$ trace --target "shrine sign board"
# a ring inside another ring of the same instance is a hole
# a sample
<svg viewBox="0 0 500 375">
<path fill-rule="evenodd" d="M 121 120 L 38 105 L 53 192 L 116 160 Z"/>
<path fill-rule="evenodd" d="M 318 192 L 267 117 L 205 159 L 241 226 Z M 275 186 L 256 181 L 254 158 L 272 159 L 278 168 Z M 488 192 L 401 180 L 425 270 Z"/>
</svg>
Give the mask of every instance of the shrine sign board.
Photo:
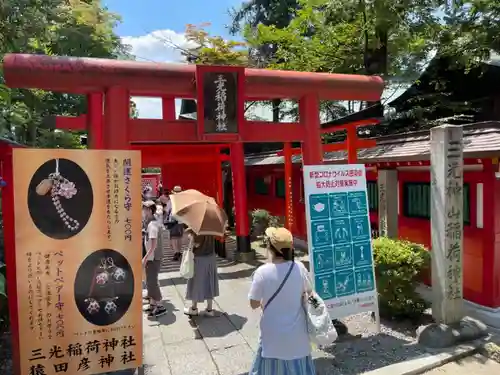
<svg viewBox="0 0 500 375">
<path fill-rule="evenodd" d="M 365 166 L 361 164 L 349 164 L 347 165 L 320 165 L 303 167 L 306 205 L 306 215 L 309 253 L 311 257 L 311 268 L 316 292 L 325 301 L 332 319 L 336 319 L 363 312 L 374 311 L 378 317 L 378 303 L 372 250 Z"/>
<path fill-rule="evenodd" d="M 245 77 L 244 68 L 240 67 L 214 66 L 196 66 L 196 78 L 198 110 L 197 116 L 198 122 L 198 131 L 199 137 L 203 140 L 239 140 L 240 125 L 244 120 L 244 81 Z"/>
<path fill-rule="evenodd" d="M 17 320 L 20 357 L 18 366 L 21 375 L 53 375 L 60 373 L 88 375 L 140 367 L 142 363 L 142 291 L 141 234 L 141 159 L 139 151 L 112 151 L 17 149 L 13 151 L 15 226 L 15 259 L 17 296 Z"/>
</svg>

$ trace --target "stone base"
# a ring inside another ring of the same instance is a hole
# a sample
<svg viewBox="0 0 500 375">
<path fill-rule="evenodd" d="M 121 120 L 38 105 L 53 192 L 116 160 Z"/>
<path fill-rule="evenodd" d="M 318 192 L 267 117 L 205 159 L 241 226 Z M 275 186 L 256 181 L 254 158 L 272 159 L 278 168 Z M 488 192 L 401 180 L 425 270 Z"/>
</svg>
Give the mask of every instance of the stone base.
<svg viewBox="0 0 500 375">
<path fill-rule="evenodd" d="M 464 304 L 465 314 L 479 320 L 488 326 L 492 332 L 500 334 L 500 308 L 493 308 L 484 306 L 474 303 L 470 301 L 464 300 Z M 429 302 L 432 302 L 432 288 L 426 285 L 422 284 L 416 288 L 417 290 L 422 297 Z"/>
<path fill-rule="evenodd" d="M 250 237 L 249 235 L 241 236 L 237 235 L 236 238 L 237 251 L 241 253 L 250 252 L 251 250 L 251 244 Z"/>
<path fill-rule="evenodd" d="M 419 327 L 417 330 L 417 337 L 419 344 L 429 348 L 441 349 L 476 340 L 488 336 L 488 330 L 487 326 L 478 320 L 469 317 L 465 317 L 460 322 L 451 324 L 450 325 L 434 323 L 429 325 Z"/>
<path fill-rule="evenodd" d="M 252 250 L 248 252 L 239 252 L 236 254 L 238 262 L 244 262 L 242 263 L 250 262 L 254 261 L 256 257 L 255 254 L 255 252 L 256 251 Z"/>
</svg>

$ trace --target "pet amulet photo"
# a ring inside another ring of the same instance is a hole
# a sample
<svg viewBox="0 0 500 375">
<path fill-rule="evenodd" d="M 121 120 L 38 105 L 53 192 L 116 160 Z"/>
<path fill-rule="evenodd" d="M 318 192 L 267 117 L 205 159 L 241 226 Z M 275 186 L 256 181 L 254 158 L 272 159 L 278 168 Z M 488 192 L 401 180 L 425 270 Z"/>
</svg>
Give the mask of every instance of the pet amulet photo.
<svg viewBox="0 0 500 375">
<path fill-rule="evenodd" d="M 56 169 L 54 173 L 49 174 L 48 178 L 41 181 L 37 186 L 35 190 L 38 195 L 43 196 L 50 194 L 53 204 L 60 218 L 68 230 L 72 231 L 77 231 L 80 226 L 79 222 L 68 215 L 62 206 L 60 198 L 70 199 L 74 197 L 78 192 L 75 184 L 62 176 L 59 171 L 59 159 L 56 159 Z"/>
</svg>

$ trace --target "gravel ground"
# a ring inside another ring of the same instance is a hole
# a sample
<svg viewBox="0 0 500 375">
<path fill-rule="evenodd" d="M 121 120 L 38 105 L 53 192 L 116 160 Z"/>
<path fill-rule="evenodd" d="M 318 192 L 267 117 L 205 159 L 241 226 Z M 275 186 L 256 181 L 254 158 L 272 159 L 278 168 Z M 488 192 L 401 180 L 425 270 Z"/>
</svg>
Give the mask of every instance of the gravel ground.
<svg viewBox="0 0 500 375">
<path fill-rule="evenodd" d="M 314 351 L 315 362 L 318 375 L 355 375 L 414 358 L 426 353 L 426 349 L 417 344 L 414 337 L 415 327 L 410 324 L 382 322 L 380 335 L 376 331 L 376 324 L 371 318 L 370 312 L 351 316 L 341 320 L 348 326 L 349 334 L 341 337 L 333 347 Z"/>
</svg>

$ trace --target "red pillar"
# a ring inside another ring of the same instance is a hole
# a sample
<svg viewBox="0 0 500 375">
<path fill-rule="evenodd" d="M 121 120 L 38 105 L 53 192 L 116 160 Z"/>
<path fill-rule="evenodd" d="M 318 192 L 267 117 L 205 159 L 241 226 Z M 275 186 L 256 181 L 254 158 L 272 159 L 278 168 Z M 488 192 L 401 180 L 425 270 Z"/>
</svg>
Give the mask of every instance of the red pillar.
<svg viewBox="0 0 500 375">
<path fill-rule="evenodd" d="M 162 116 L 163 120 L 171 121 L 176 119 L 175 106 L 175 99 L 173 98 L 165 97 L 163 98 L 162 99 Z"/>
<path fill-rule="evenodd" d="M 301 98 L 299 102 L 299 112 L 301 124 L 306 127 L 304 139 L 302 145 L 303 165 L 316 165 L 323 164 L 323 153 L 320 126 L 320 117 L 319 96 L 310 94 Z"/>
<path fill-rule="evenodd" d="M 283 149 L 284 159 L 285 200 L 285 225 L 287 229 L 293 232 L 294 222 L 293 203 L 292 182 L 293 173 L 292 154 L 292 147 L 290 142 L 286 142 Z"/>
<path fill-rule="evenodd" d="M 105 125 L 103 143 L 105 149 L 114 150 L 124 150 L 129 149 L 129 140 L 130 96 L 128 90 L 122 87 L 115 86 L 107 89 L 105 97 L 105 111 L 104 115 L 105 121 Z"/>
<path fill-rule="evenodd" d="M 216 159 L 214 173 L 215 171 L 216 185 L 216 198 L 217 204 L 221 207 L 223 207 L 223 185 L 222 178 L 223 180 L 222 172 L 221 161 L 219 157 L 220 155 L 220 149 L 217 147 L 215 151 L 217 156 Z"/>
<path fill-rule="evenodd" d="M 104 97 L 102 93 L 92 93 L 87 95 L 87 127 L 89 135 L 89 148 L 94 149 L 104 149 L 104 122 L 103 101 Z"/>
<path fill-rule="evenodd" d="M 169 178 L 169 165 L 167 164 L 165 164 L 161 166 L 161 178 L 163 186 L 164 189 L 170 191 L 171 191 L 174 186 L 173 187 L 172 183 Z"/>
<path fill-rule="evenodd" d="M 483 230 L 484 234 L 483 239 L 483 295 L 484 300 L 480 304 L 494 308 L 500 307 L 500 208 L 500 182 L 495 176 L 495 172 L 498 171 L 499 165 L 490 160 L 486 160 L 483 168 Z"/>
<path fill-rule="evenodd" d="M 231 163 L 233 183 L 233 192 L 235 212 L 237 243 L 238 252 L 249 253 L 251 250 L 250 244 L 248 216 L 246 182 L 243 143 L 233 143 L 231 146 Z"/>
<path fill-rule="evenodd" d="M 355 164 L 358 162 L 357 153 L 357 130 L 355 126 L 350 126 L 347 130 L 347 137 L 346 141 L 347 145 L 348 161 L 349 164 Z"/>
</svg>

